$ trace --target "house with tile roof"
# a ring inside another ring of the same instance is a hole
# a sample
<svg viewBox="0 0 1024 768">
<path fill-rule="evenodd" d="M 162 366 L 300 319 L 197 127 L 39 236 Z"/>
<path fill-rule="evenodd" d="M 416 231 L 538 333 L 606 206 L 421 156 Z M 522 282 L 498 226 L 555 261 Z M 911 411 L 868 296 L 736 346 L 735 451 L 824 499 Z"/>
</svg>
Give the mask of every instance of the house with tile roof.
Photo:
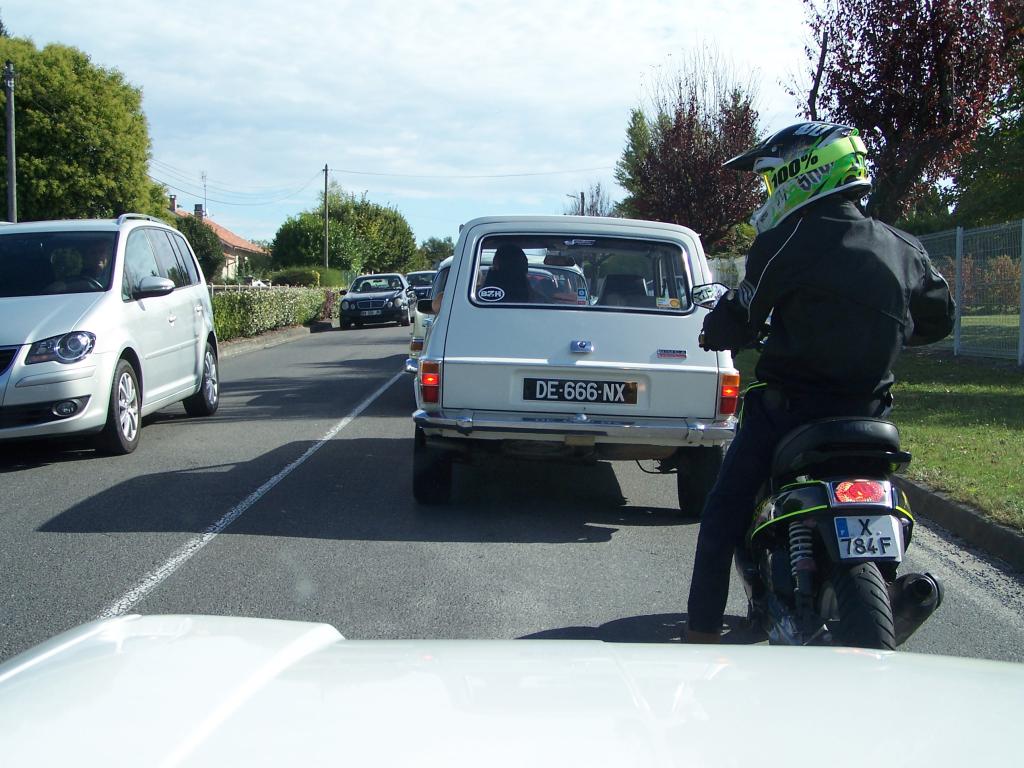
<svg viewBox="0 0 1024 768">
<path fill-rule="evenodd" d="M 214 230 L 220 240 L 225 258 L 225 263 L 221 273 L 221 280 L 232 282 L 238 277 L 246 274 L 245 264 L 247 259 L 253 256 L 264 256 L 268 253 L 264 248 L 243 238 L 205 215 L 202 204 L 196 204 L 194 212 L 190 213 L 176 205 L 176 198 L 172 195 L 170 199 L 170 208 L 177 216 L 184 217 L 194 216 Z"/>
</svg>

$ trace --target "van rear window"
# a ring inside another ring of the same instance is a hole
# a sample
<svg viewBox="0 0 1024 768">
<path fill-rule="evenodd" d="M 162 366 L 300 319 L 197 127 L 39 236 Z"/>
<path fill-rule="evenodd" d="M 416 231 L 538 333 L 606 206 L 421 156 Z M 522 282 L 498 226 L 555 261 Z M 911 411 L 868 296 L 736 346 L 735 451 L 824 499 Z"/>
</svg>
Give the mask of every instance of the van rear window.
<svg viewBox="0 0 1024 768">
<path fill-rule="evenodd" d="M 478 306 L 524 305 L 547 308 L 556 307 L 582 309 L 658 312 L 681 312 L 691 308 L 688 276 L 683 249 L 676 244 L 660 241 L 587 236 L 543 235 L 497 235 L 483 238 L 476 255 L 471 298 Z"/>
</svg>

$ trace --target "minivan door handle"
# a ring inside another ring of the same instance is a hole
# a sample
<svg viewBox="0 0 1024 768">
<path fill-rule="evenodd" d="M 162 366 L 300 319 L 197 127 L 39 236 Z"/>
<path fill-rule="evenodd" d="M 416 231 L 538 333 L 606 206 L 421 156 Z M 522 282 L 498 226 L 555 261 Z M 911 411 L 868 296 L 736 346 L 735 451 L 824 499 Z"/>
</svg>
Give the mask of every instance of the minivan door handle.
<svg viewBox="0 0 1024 768">
<path fill-rule="evenodd" d="M 174 324 L 176 322 L 177 318 L 175 315 L 171 314 L 169 315 L 168 316 L 168 321 L 170 324 Z"/>
</svg>

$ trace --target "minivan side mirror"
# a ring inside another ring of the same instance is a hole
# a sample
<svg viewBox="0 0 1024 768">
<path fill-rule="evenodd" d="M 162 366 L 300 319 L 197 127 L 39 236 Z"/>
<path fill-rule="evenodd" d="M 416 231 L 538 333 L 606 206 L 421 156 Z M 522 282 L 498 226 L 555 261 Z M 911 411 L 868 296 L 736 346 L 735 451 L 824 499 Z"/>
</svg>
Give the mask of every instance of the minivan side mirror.
<svg viewBox="0 0 1024 768">
<path fill-rule="evenodd" d="M 417 303 L 417 312 L 419 312 L 428 315 L 433 315 L 434 314 L 432 299 L 426 298 L 428 299 L 420 299 Z"/>
<path fill-rule="evenodd" d="M 140 299 L 170 295 L 175 289 L 175 283 L 171 280 L 167 278 L 152 276 L 143 277 L 132 294 L 133 299 Z"/>
</svg>

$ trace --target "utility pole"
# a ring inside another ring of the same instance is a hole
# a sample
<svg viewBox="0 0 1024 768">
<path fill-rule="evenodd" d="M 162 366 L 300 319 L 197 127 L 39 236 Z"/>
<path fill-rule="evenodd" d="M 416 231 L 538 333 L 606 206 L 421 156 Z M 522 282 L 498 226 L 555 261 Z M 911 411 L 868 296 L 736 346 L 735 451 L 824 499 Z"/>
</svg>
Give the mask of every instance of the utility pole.
<svg viewBox="0 0 1024 768">
<path fill-rule="evenodd" d="M 585 201 L 584 192 L 585 191 L 581 190 L 580 195 L 580 211 L 579 215 L 581 216 L 585 215 Z"/>
<path fill-rule="evenodd" d="M 7 169 L 7 220 L 13 223 L 17 222 L 16 168 L 15 143 L 14 85 L 15 81 L 15 71 L 12 63 L 9 59 L 5 64 L 3 73 L 6 102 L 6 132 L 7 136 L 6 147 Z"/>
<path fill-rule="evenodd" d="M 328 166 L 326 162 L 323 170 L 324 174 L 324 242 L 323 246 L 324 262 L 325 269 L 329 267 L 329 256 L 328 247 L 329 227 L 328 194 Z"/>
</svg>

